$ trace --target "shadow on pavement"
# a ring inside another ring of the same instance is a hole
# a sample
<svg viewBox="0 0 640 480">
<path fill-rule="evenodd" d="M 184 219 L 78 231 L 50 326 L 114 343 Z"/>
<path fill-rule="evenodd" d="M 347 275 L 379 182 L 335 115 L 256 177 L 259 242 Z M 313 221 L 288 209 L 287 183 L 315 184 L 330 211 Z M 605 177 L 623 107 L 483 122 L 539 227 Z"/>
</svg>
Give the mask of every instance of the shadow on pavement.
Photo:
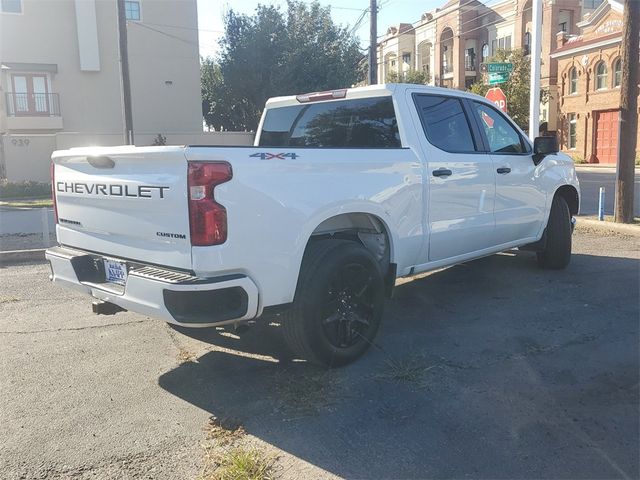
<svg viewBox="0 0 640 480">
<path fill-rule="evenodd" d="M 236 418 L 253 436 L 336 475 L 352 478 L 423 478 L 428 477 L 525 478 L 638 478 L 638 260 L 574 254 L 571 267 L 560 272 L 538 270 L 531 253 L 518 252 L 498 255 L 461 265 L 399 287 L 393 300 L 387 303 L 384 321 L 377 342 L 361 360 L 345 368 L 327 371 L 291 359 L 276 324 L 258 326 L 236 339 L 214 331 L 187 330 L 183 332 L 227 350 L 215 350 L 162 375 L 158 383 L 169 392 L 221 418 Z"/>
</svg>

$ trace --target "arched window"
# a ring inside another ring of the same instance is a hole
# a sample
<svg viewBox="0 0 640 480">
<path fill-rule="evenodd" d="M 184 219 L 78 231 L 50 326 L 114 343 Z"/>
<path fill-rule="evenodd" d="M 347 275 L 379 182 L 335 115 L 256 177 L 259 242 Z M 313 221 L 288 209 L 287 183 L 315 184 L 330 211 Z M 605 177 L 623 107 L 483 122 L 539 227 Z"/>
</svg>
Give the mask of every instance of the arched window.
<svg viewBox="0 0 640 480">
<path fill-rule="evenodd" d="M 574 67 L 572 67 L 569 72 L 569 94 L 576 94 L 578 91 L 578 78 L 577 69 Z"/>
<path fill-rule="evenodd" d="M 482 52 L 481 50 L 482 58 L 482 62 L 485 63 L 489 56 L 489 48 L 488 44 L 485 43 L 482 47 Z"/>
<path fill-rule="evenodd" d="M 596 73 L 595 86 L 596 90 L 605 89 L 607 88 L 608 71 L 605 63 L 606 62 L 602 61 L 597 64 L 596 69 Z"/>
<path fill-rule="evenodd" d="M 528 55 L 532 52 L 530 50 L 531 36 L 530 32 L 526 32 L 524 36 L 524 40 L 523 45 L 524 55 Z"/>
<path fill-rule="evenodd" d="M 620 87 L 621 84 L 622 74 L 621 66 L 622 67 L 620 58 L 619 58 L 614 62 L 613 67 L 613 88 Z"/>
</svg>

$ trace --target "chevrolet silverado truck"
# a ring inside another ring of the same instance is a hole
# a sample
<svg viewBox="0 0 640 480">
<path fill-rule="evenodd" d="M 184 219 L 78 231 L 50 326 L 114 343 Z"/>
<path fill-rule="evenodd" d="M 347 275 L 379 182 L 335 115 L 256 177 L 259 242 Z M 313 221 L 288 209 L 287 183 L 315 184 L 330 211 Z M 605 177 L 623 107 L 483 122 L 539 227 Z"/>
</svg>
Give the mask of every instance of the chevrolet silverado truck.
<svg viewBox="0 0 640 480">
<path fill-rule="evenodd" d="M 332 367 L 346 364 L 361 356 L 372 342 L 381 321 L 385 297 L 391 294 L 396 280 L 518 247 L 534 251 L 541 268 L 562 269 L 570 263 L 573 220 L 579 209 L 579 185 L 571 158 L 559 152 L 555 137 L 538 137 L 532 143 L 511 119 L 482 97 L 454 90 L 396 83 L 268 99 L 253 146 L 192 146 L 76 148 L 52 154 L 52 172 L 58 245 L 46 251 L 54 282 L 92 295 L 97 313 L 126 309 L 186 327 L 237 326 L 262 317 L 277 315 L 290 348 L 305 360 Z"/>
</svg>

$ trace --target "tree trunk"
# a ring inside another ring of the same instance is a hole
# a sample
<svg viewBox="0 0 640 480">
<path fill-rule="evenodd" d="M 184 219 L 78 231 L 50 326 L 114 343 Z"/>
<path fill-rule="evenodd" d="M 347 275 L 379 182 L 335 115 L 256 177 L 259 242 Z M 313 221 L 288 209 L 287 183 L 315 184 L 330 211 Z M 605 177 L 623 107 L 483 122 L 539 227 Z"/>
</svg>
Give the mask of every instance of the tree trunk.
<svg viewBox="0 0 640 480">
<path fill-rule="evenodd" d="M 640 3 L 636 0 L 626 0 L 624 6 L 622 44 L 622 69 L 619 150 L 617 165 L 615 221 L 619 223 L 632 223 L 634 216 L 634 193 L 635 159 L 637 139 L 638 115 L 639 47 L 640 35 Z"/>
</svg>

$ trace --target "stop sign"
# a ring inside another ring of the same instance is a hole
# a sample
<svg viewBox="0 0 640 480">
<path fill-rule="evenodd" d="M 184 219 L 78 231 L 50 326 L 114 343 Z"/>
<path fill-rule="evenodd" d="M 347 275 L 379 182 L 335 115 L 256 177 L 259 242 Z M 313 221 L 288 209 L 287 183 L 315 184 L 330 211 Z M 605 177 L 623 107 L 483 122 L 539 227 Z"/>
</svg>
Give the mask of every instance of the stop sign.
<svg viewBox="0 0 640 480">
<path fill-rule="evenodd" d="M 497 107 L 505 113 L 507 113 L 507 101 L 506 96 L 500 87 L 490 88 L 485 97 L 489 100 L 494 103 Z"/>
</svg>

